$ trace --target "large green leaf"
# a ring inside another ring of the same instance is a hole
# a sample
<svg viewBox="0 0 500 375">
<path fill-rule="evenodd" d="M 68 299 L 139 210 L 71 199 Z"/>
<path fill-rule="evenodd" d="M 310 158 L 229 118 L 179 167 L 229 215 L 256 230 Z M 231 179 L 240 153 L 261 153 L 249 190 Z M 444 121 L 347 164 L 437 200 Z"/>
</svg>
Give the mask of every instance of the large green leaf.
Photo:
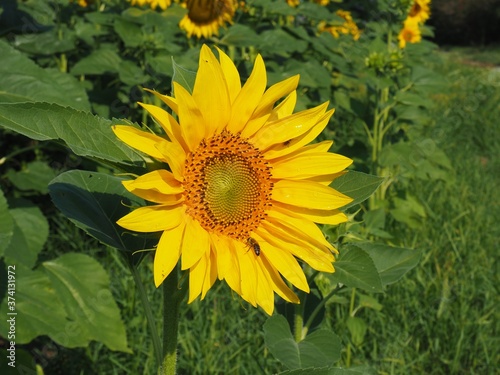
<svg viewBox="0 0 500 375">
<path fill-rule="evenodd" d="M 14 221 L 8 209 L 8 205 L 2 190 L 0 190 L 0 257 L 2 257 L 5 250 L 9 245 L 14 233 Z"/>
<path fill-rule="evenodd" d="M 77 155 L 110 161 L 114 164 L 137 167 L 143 164 L 143 159 L 129 147 L 119 140 L 111 130 L 112 121 L 84 112 L 54 104 L 42 103 L 31 103 L 0 104 L 0 126 L 14 131 L 36 140 L 61 140 Z"/>
<path fill-rule="evenodd" d="M 267 320 L 264 326 L 265 341 L 267 346 L 275 358 L 279 360 L 286 366 L 291 369 L 298 369 L 302 368 L 330 366 L 340 359 L 341 343 L 340 338 L 333 333 L 327 330 L 319 330 L 310 334 L 298 343 L 294 341 L 287 321 L 282 315 L 275 315 Z"/>
<path fill-rule="evenodd" d="M 354 171 L 347 171 L 349 172 L 334 180 L 330 186 L 344 194 L 354 199 L 355 200 L 342 208 L 345 209 L 360 203 L 369 198 L 376 190 L 385 178 Z"/>
<path fill-rule="evenodd" d="M 379 273 L 382 283 L 384 286 L 395 282 L 402 278 L 408 271 L 417 266 L 421 258 L 422 252 L 418 250 L 409 249 L 405 248 L 393 247 L 383 244 L 376 244 L 367 242 L 365 243 L 358 243 L 355 245 L 364 250 L 372 259 Z"/>
<path fill-rule="evenodd" d="M 90 104 L 83 86 L 73 77 L 55 70 L 43 69 L 37 65 L 27 57 L 14 49 L 2 40 L 0 40 L 0 54 L 1 58 L 0 71 L 0 102 L 8 103 L 23 102 L 35 102 L 40 101 L 68 106 L 82 110 L 90 111 Z"/>
<path fill-rule="evenodd" d="M 334 264 L 335 268 L 335 273 L 326 275 L 333 283 L 340 283 L 351 287 L 355 287 L 372 292 L 383 292 L 383 287 L 379 273 L 372 259 L 364 250 L 354 245 L 349 245 L 342 248 L 339 256 L 337 260 Z"/>
<path fill-rule="evenodd" d="M 55 171 L 45 162 L 39 161 L 35 161 L 25 164 L 20 171 L 9 170 L 6 174 L 6 176 L 14 186 L 20 190 L 27 191 L 35 191 L 44 194 L 48 194 L 48 184 L 56 175 Z"/>
<path fill-rule="evenodd" d="M 112 350 L 131 352 L 127 345 L 125 327 L 121 319 L 119 309 L 109 289 L 109 278 L 106 272 L 96 260 L 82 254 L 71 253 L 63 255 L 55 260 L 44 262 L 43 267 L 52 283 L 53 288 L 63 303 L 69 319 L 65 327 L 68 334 L 69 344 L 63 344 L 69 347 L 86 345 L 91 339 L 102 342 Z M 70 326 L 73 330 L 67 331 Z"/>
<path fill-rule="evenodd" d="M 70 253 L 51 261 L 45 262 L 35 271 L 16 263 L 15 273 L 16 277 L 15 309 L 8 309 L 7 299 L 3 299 L 0 309 L 1 316 L 7 316 L 7 312 L 16 312 L 16 343 L 21 344 L 28 343 L 38 336 L 46 335 L 59 344 L 70 348 L 87 346 L 91 340 L 100 341 L 113 350 L 129 352 L 124 325 L 121 319 L 119 310 L 109 289 L 109 279 L 105 271 L 97 261 L 86 255 Z M 7 326 L 3 323 L 0 327 L 0 334 L 7 338 Z M 6 258 L 6 265 L 14 264 L 11 258 Z"/>
<path fill-rule="evenodd" d="M 54 289 L 47 275 L 40 269 L 34 271 L 19 264 L 15 264 L 16 287 L 15 298 L 15 311 L 9 310 L 12 312 L 17 312 L 16 323 L 16 342 L 20 344 L 28 343 L 38 336 L 43 335 L 48 335 L 55 341 L 63 345 L 67 345 L 67 340 L 63 338 L 69 335 L 64 324 L 66 321 L 66 314 L 62 303 Z M 0 312 L 2 316 L 6 316 L 8 307 L 5 298 L 0 306 Z M 0 334 L 6 338 L 6 327 L 2 324 L 0 327 Z M 7 266 L 14 264 L 8 257 L 6 261 Z"/>
<path fill-rule="evenodd" d="M 106 73 L 114 73 L 118 72 L 118 68 L 122 60 L 120 56 L 115 51 L 113 47 L 106 47 L 106 46 L 94 51 L 90 55 L 83 58 L 75 64 L 71 70 L 71 74 L 78 75 L 82 75 L 91 74 L 98 75 Z"/>
<path fill-rule="evenodd" d="M 9 212 L 13 219 L 14 223 L 14 230 L 13 235 L 9 244 L 5 251 L 5 256 L 15 261 L 16 264 L 21 264 L 31 269 L 35 264 L 39 253 L 42 249 L 49 235 L 49 226 L 47 220 L 39 208 L 28 201 L 23 199 L 15 200 L 9 202 L 10 208 Z"/>
<path fill-rule="evenodd" d="M 130 206 L 144 206 L 145 202 L 125 189 L 122 184 L 123 179 L 106 174 L 73 170 L 64 173 L 55 178 L 49 185 L 49 192 L 54 203 L 68 218 L 90 235 L 107 245 L 125 251 L 132 251 L 151 248 L 157 242 L 153 240 L 147 240 L 143 237 L 134 236 L 129 232 L 117 225 L 116 221 L 130 212 Z"/>
</svg>

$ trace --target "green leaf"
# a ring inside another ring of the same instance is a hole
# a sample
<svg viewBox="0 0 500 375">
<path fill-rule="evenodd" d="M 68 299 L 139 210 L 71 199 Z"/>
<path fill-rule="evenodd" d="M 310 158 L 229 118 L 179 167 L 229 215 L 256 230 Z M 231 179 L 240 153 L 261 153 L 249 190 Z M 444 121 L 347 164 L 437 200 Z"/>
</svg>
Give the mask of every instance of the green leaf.
<svg viewBox="0 0 500 375">
<path fill-rule="evenodd" d="M 90 340 L 102 341 L 109 349 L 132 353 L 127 345 L 125 327 L 121 319 L 119 309 L 109 289 L 109 278 L 106 272 L 98 262 L 87 255 L 71 253 L 65 254 L 54 260 L 43 263 L 43 267 L 50 279 L 56 293 L 63 302 L 70 324 L 74 328 L 71 332 L 70 343 L 64 346 L 70 347 L 87 345 Z"/>
<path fill-rule="evenodd" d="M 354 199 L 352 202 L 342 208 L 342 209 L 346 209 L 362 202 L 369 198 L 377 189 L 384 180 L 385 178 L 354 171 L 347 171 L 349 172 L 334 180 L 330 186 L 342 193 Z"/>
<path fill-rule="evenodd" d="M 157 242 L 136 236 L 117 225 L 116 221 L 130 212 L 130 206 L 144 206 L 145 202 L 125 189 L 122 184 L 123 178 L 112 176 L 102 173 L 87 172 L 78 170 L 73 170 L 64 173 L 55 178 L 49 185 L 49 193 L 54 203 L 62 212 L 66 216 L 79 227 L 95 238 L 107 245 L 125 251 L 132 251 L 152 248 Z"/>
<path fill-rule="evenodd" d="M 399 280 L 409 271 L 418 265 L 422 254 L 422 251 L 397 247 L 393 247 L 383 244 L 378 244 L 367 242 L 365 243 L 358 243 L 355 245 L 364 250 L 372 259 L 379 273 L 383 285 L 385 286 L 394 283 Z"/>
<path fill-rule="evenodd" d="M 121 57 L 114 51 L 113 47 L 104 46 L 94 51 L 88 56 L 83 58 L 76 63 L 71 70 L 71 74 L 76 75 L 101 75 L 105 73 L 117 73 L 119 65 L 122 61 Z"/>
<path fill-rule="evenodd" d="M 73 77 L 55 70 L 43 69 L 38 66 L 31 60 L 27 57 L 14 49 L 4 42 L 0 40 L 0 56 L 2 56 L 2 62 L 0 66 L 0 102 L 7 103 L 44 101 L 50 103 L 54 103 L 82 110 L 90 110 L 90 104 L 85 91 L 81 84 Z"/>
<path fill-rule="evenodd" d="M 48 194 L 48 184 L 56 175 L 54 171 L 47 163 L 39 161 L 34 161 L 24 165 L 20 171 L 9 170 L 6 174 L 6 177 L 11 181 L 14 186 L 20 190 L 27 191 L 36 191 L 42 194 Z"/>
<path fill-rule="evenodd" d="M 235 24 L 228 30 L 220 41 L 223 45 L 243 47 L 254 46 L 258 44 L 259 38 L 258 34 L 254 30 L 248 26 L 240 24 Z"/>
<path fill-rule="evenodd" d="M 70 51 L 76 48 L 76 36 L 74 31 L 69 30 L 67 26 L 63 25 L 61 26 L 42 33 L 35 34 L 29 33 L 16 36 L 15 43 L 16 48 L 27 53 L 41 55 L 52 55 Z"/>
<path fill-rule="evenodd" d="M 16 341 L 19 345 L 31 342 L 36 336 L 47 335 L 59 344 L 66 345 L 72 336 L 68 336 L 67 328 L 72 328 L 69 321 L 65 321 L 67 317 L 62 303 L 54 289 L 47 275 L 40 269 L 34 271 L 19 264 L 13 263 L 10 259 L 6 259 L 6 264 L 11 265 L 15 264 L 16 286 L 16 291 L 15 298 L 16 302 L 15 311 L 18 314 L 16 318 Z M 7 303 L 5 298 L 0 306 L 0 312 L 3 316 L 7 316 Z M 0 334 L 6 338 L 6 325 L 2 324 L 0 327 Z M 22 320 L 18 318 L 22 316 Z"/>
<path fill-rule="evenodd" d="M 286 366 L 291 369 L 305 368 L 315 366 L 320 367 L 325 366 L 329 366 L 340 359 L 341 342 L 339 337 L 327 330 L 319 330 L 312 333 L 303 340 L 298 343 L 295 342 L 291 334 L 289 326 L 286 319 L 280 315 L 275 315 L 268 319 L 264 325 L 264 332 L 266 345 L 274 356 Z"/>
<path fill-rule="evenodd" d="M 14 233 L 14 221 L 11 214 L 8 209 L 8 205 L 2 190 L 0 190 L 0 257 L 2 257 L 6 248 L 8 248 L 9 245 Z"/>
<path fill-rule="evenodd" d="M 134 62 L 130 61 L 122 61 L 119 66 L 119 77 L 122 82 L 128 85 L 132 86 L 141 84 L 145 82 L 148 78 L 148 76 L 144 74 L 143 70 L 137 66 Z"/>
<path fill-rule="evenodd" d="M 362 319 L 357 317 L 349 316 L 346 324 L 349 331 L 351 335 L 351 340 L 355 346 L 361 346 L 364 340 L 365 335 L 367 330 L 367 326 L 366 322 Z"/>
<path fill-rule="evenodd" d="M 69 253 L 51 261 L 44 262 L 38 269 L 33 270 L 16 263 L 11 258 L 6 258 L 6 265 L 15 264 L 16 280 L 15 309 L 16 315 L 16 341 L 19 345 L 28 343 L 38 336 L 46 335 L 59 344 L 68 348 L 85 347 L 93 340 L 100 341 L 112 350 L 117 350 L 130 353 L 127 343 L 125 328 L 120 316 L 120 312 L 109 289 L 109 278 L 105 271 L 97 261 L 86 255 Z M 7 298 L 0 305 L 0 314 L 5 317 L 8 311 Z M 3 337 L 7 337 L 7 324 L 1 324 L 0 333 Z"/>
<path fill-rule="evenodd" d="M 178 83 L 191 93 L 193 92 L 196 76 L 196 72 L 188 70 L 184 68 L 176 63 L 172 56 L 173 75 L 172 80 L 172 88 L 173 86 L 173 81 Z"/>
<path fill-rule="evenodd" d="M 120 37 L 124 43 L 126 47 L 136 47 L 140 46 L 143 42 L 143 37 L 141 29 L 136 23 L 127 21 L 123 19 L 116 19 L 114 25 L 114 29 Z"/>
<path fill-rule="evenodd" d="M 339 283 L 344 284 L 350 287 L 356 287 L 371 292 L 382 292 L 383 290 L 382 282 L 377 269 L 371 257 L 362 249 L 354 245 L 349 245 L 342 248 L 339 256 L 334 264 L 335 268 L 335 273 L 326 275 L 331 281 L 333 283 Z"/>
<path fill-rule="evenodd" d="M 143 159 L 114 135 L 111 128 L 112 121 L 84 112 L 78 111 L 72 108 L 66 108 L 55 104 L 41 103 L 16 103 L 14 104 L 0 104 L 0 126 L 19 133 L 36 140 L 62 140 L 77 155 L 105 160 L 126 167 L 137 167 L 143 165 Z"/>
<path fill-rule="evenodd" d="M 12 217 L 14 224 L 14 232 L 8 247 L 5 250 L 5 257 L 8 257 L 16 261 L 16 264 L 21 264 L 31 269 L 35 264 L 39 253 L 42 249 L 48 237 L 49 231 L 49 226 L 47 220 L 39 208 L 28 201 L 23 199 L 9 201 L 10 208 L 9 212 Z"/>
</svg>

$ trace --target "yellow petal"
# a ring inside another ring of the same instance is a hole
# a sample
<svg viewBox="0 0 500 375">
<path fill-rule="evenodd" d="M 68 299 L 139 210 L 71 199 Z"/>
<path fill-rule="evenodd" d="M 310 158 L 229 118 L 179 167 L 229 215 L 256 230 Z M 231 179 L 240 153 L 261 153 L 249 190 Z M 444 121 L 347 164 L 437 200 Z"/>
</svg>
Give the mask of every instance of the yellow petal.
<svg viewBox="0 0 500 375">
<path fill-rule="evenodd" d="M 244 128 L 260 101 L 265 90 L 267 82 L 266 70 L 262 58 L 259 54 L 255 61 L 253 70 L 250 76 L 242 88 L 232 105 L 230 121 L 227 126 L 227 130 L 236 134 L 240 132 Z"/>
<path fill-rule="evenodd" d="M 273 85 L 265 92 L 252 117 L 252 118 L 256 118 L 271 112 L 272 108 L 277 100 L 289 94 L 294 91 L 297 87 L 299 81 L 300 75 L 296 75 L 277 83 Z M 289 112 L 290 115 L 294 109 L 292 107 L 292 111 Z"/>
<path fill-rule="evenodd" d="M 189 273 L 189 290 L 188 303 L 192 303 L 202 292 L 203 285 L 205 280 L 206 274 L 208 271 L 207 257 L 203 256 L 199 260 L 194 266 L 190 268 Z"/>
<path fill-rule="evenodd" d="M 292 114 L 296 104 L 297 98 L 297 94 L 295 90 L 294 90 L 277 106 L 273 110 L 269 119 L 269 121 L 275 121 L 281 118 L 287 117 Z"/>
<path fill-rule="evenodd" d="M 155 145 L 157 149 L 161 154 L 164 160 L 168 163 L 171 170 L 175 178 L 179 181 L 183 181 L 183 177 L 184 165 L 186 158 L 185 152 L 181 146 L 177 143 L 165 141 L 166 142 L 159 143 Z"/>
<path fill-rule="evenodd" d="M 182 195 L 183 189 L 181 183 L 175 179 L 172 173 L 168 171 L 160 169 L 141 176 L 134 180 L 122 181 L 122 183 L 127 190 L 135 195 L 152 202 L 161 203 L 172 205 L 179 203 L 183 200 Z"/>
<path fill-rule="evenodd" d="M 122 182 L 126 189 L 131 192 L 135 189 L 152 189 L 157 191 L 163 194 L 178 194 L 183 192 L 183 188 L 181 183 L 175 179 L 174 175 L 170 171 L 159 169 L 140 176 L 133 180 L 124 181 Z"/>
<path fill-rule="evenodd" d="M 224 279 L 230 287 L 232 289 L 241 296 L 241 282 L 239 264 L 238 260 L 235 254 L 233 240 L 223 236 L 211 235 L 212 241 L 213 244 L 217 253 L 217 262 L 218 276 L 220 280 Z"/>
<path fill-rule="evenodd" d="M 327 272 L 335 272 L 332 263 L 334 259 L 333 255 L 329 252 L 327 253 L 317 248 L 312 247 L 302 242 L 297 244 L 298 241 L 292 239 L 293 233 L 287 233 L 279 228 L 272 225 L 272 222 L 266 221 L 262 225 L 256 232 L 263 240 L 272 246 L 289 252 L 294 256 L 302 260 L 318 271 Z"/>
<path fill-rule="evenodd" d="M 219 53 L 219 58 L 222 71 L 225 77 L 226 82 L 231 103 L 233 103 L 239 93 L 241 89 L 241 81 L 239 73 L 236 67 L 233 62 L 223 51 L 216 47 Z"/>
<path fill-rule="evenodd" d="M 251 304 L 252 306 L 256 307 L 257 303 L 257 297 L 256 293 L 257 285 L 257 280 L 255 260 L 255 254 L 247 249 L 245 247 L 241 242 L 235 242 L 235 253 L 238 260 L 240 270 L 241 282 L 241 297 Z"/>
<path fill-rule="evenodd" d="M 186 215 L 186 228 L 184 232 L 184 236 L 182 250 L 181 269 L 185 270 L 192 267 L 195 263 L 199 261 L 202 256 L 207 253 L 210 247 L 210 241 L 208 233 L 205 229 L 203 229 L 197 220 L 192 219 L 190 215 Z"/>
<path fill-rule="evenodd" d="M 169 143 L 165 139 L 154 134 L 140 130 L 131 126 L 121 125 L 113 125 L 112 129 L 117 137 L 128 145 L 160 161 L 167 162 L 167 159 L 160 153 L 156 147 L 158 144 Z"/>
<path fill-rule="evenodd" d="M 272 282 L 274 291 L 282 298 L 287 301 L 293 303 L 300 303 L 299 299 L 285 283 L 282 278 L 273 266 L 269 262 L 265 257 L 261 257 L 261 261 L 263 265 L 267 271 L 269 276 L 269 281 Z"/>
<path fill-rule="evenodd" d="M 316 209 L 322 209 L 327 210 L 339 208 L 351 202 L 353 199 L 348 197 L 332 188 L 319 183 L 306 181 L 278 180 L 274 185 L 272 192 L 272 199 L 279 202 L 294 206 Z"/>
<path fill-rule="evenodd" d="M 171 108 L 174 113 L 178 114 L 178 109 L 177 100 L 173 97 L 165 95 L 163 95 L 153 90 L 148 89 L 144 89 L 147 91 L 153 94 L 165 103 L 170 108 Z"/>
<path fill-rule="evenodd" d="M 326 140 L 321 142 L 312 144 L 302 147 L 295 151 L 289 154 L 279 158 L 273 159 L 273 163 L 288 160 L 288 158 L 316 153 L 324 152 L 328 152 L 328 151 L 333 143 L 334 142 L 330 140 Z M 289 144 L 286 142 L 285 147 Z"/>
<path fill-rule="evenodd" d="M 139 102 L 138 104 L 140 105 L 149 112 L 161 126 L 171 141 L 177 142 L 183 147 L 185 151 L 189 151 L 188 150 L 187 146 L 182 136 L 180 127 L 176 120 L 167 112 L 158 106 L 145 104 Z"/>
<path fill-rule="evenodd" d="M 292 115 L 268 123 L 254 135 L 250 138 L 252 143 L 258 148 L 262 150 L 265 150 L 275 144 L 279 144 L 289 140 L 289 139 L 301 136 L 315 126 L 322 116 L 323 116 L 328 105 L 328 101 L 316 107 L 296 113 Z"/>
<path fill-rule="evenodd" d="M 168 230 L 178 226 L 184 218 L 185 207 L 182 205 L 175 206 L 161 205 L 156 205 L 154 206 L 147 206 L 138 208 L 117 221 L 116 223 L 126 229 L 139 232 L 152 232 Z"/>
<path fill-rule="evenodd" d="M 218 60 L 216 58 L 208 46 L 203 45 L 201 49 L 199 61 L 199 66 L 193 91 L 193 98 L 197 105 L 205 121 L 205 125 L 208 129 L 203 134 L 208 137 L 212 136 L 216 130 L 222 130 L 228 123 L 231 112 L 231 106 L 227 87 L 224 75 Z M 181 100 L 176 91 L 176 97 Z"/>
<path fill-rule="evenodd" d="M 334 174 L 343 170 L 351 164 L 352 160 L 339 154 L 329 153 L 310 153 L 303 155 L 299 155 L 278 161 L 273 162 L 272 174 L 273 178 L 282 179 L 302 179 L 322 175 Z"/>
<path fill-rule="evenodd" d="M 193 97 L 180 85 L 176 81 L 173 84 L 176 97 L 178 101 L 178 113 L 182 136 L 185 140 L 188 147 L 192 151 L 199 145 L 200 141 L 205 137 L 206 128 L 210 125 L 204 122 L 204 118 Z"/>
<path fill-rule="evenodd" d="M 266 115 L 256 118 L 250 119 L 247 123 L 244 129 L 242 130 L 241 135 L 242 138 L 249 138 L 262 128 L 268 121 L 270 114 L 266 114 Z"/>
<path fill-rule="evenodd" d="M 204 299 L 207 293 L 214 283 L 217 278 L 217 263 L 216 256 L 214 252 L 209 251 L 209 254 L 205 255 L 207 259 L 207 271 L 205 275 L 205 279 L 204 279 L 202 288 L 201 299 L 202 300 Z"/>
<path fill-rule="evenodd" d="M 173 270 L 179 259 L 181 251 L 181 244 L 185 225 L 182 221 L 180 225 L 170 230 L 163 232 L 157 247 L 154 260 L 154 278 L 155 286 L 158 287 L 170 273 Z"/>
<path fill-rule="evenodd" d="M 262 251 L 260 256 L 268 259 L 271 265 L 296 287 L 306 292 L 310 291 L 306 278 L 302 269 L 295 258 L 290 253 L 279 248 L 271 247 L 271 245 L 264 241 L 260 243 Z"/>
<path fill-rule="evenodd" d="M 291 206 L 277 202 L 276 201 L 273 207 L 279 207 L 279 210 L 287 215 L 305 219 L 316 223 L 325 224 L 336 225 L 347 221 L 348 219 L 346 215 L 342 212 L 336 209 L 332 210 L 322 210 L 312 209 L 301 207 Z"/>
<path fill-rule="evenodd" d="M 256 262 L 257 286 L 257 294 L 256 296 L 258 305 L 261 306 L 268 315 L 272 315 L 274 308 L 274 294 L 272 281 L 271 281 L 267 270 L 263 263 L 262 259 L 260 257 L 256 257 Z"/>
<path fill-rule="evenodd" d="M 274 146 L 266 150 L 264 157 L 269 160 L 270 159 L 274 159 L 286 155 L 290 154 L 313 141 L 323 130 L 327 125 L 330 119 L 334 112 L 333 108 L 332 110 L 326 112 L 314 126 L 308 131 L 298 137 L 294 138 L 289 138 L 287 142 L 275 144 Z"/>
<path fill-rule="evenodd" d="M 325 239 L 324 235 L 317 225 L 308 220 L 305 220 L 299 217 L 289 216 L 284 212 L 280 211 L 280 207 L 277 205 L 272 207 L 274 208 L 268 211 L 268 221 L 272 223 L 277 228 L 281 228 L 289 237 L 291 241 L 304 246 L 314 247 L 326 253 L 331 251 L 336 252 L 332 245 Z M 331 261 L 331 254 L 329 254 Z"/>
</svg>

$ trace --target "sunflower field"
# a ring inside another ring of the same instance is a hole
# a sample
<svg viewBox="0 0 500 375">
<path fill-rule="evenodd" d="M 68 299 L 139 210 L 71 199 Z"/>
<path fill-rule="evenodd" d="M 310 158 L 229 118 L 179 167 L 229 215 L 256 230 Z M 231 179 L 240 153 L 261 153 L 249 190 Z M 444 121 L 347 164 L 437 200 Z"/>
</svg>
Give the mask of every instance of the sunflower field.
<svg viewBox="0 0 500 375">
<path fill-rule="evenodd" d="M 288 374 L 292 375 L 431 374 L 495 374 L 500 368 L 499 258 L 500 218 L 500 48 L 448 48 L 435 44 L 432 0 L 2 0 L 0 10 L 0 374 L 72 375 L 113 374 Z"/>
</svg>

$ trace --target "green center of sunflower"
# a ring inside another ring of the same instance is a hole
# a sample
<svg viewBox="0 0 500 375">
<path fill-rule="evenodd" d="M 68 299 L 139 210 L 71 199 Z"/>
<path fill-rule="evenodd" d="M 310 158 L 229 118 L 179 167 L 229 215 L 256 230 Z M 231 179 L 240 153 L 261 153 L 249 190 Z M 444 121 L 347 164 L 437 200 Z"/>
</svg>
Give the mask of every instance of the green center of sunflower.
<svg viewBox="0 0 500 375">
<path fill-rule="evenodd" d="M 266 215 L 265 211 L 270 207 L 272 187 L 270 165 L 263 157 L 260 151 L 246 140 L 237 135 L 227 132 L 223 132 L 209 139 L 202 141 L 197 149 L 189 155 L 186 163 L 183 183 L 185 199 L 188 214 L 200 222 L 201 226 L 211 232 L 242 240 L 248 239 L 250 232 L 256 229 Z"/>
</svg>

